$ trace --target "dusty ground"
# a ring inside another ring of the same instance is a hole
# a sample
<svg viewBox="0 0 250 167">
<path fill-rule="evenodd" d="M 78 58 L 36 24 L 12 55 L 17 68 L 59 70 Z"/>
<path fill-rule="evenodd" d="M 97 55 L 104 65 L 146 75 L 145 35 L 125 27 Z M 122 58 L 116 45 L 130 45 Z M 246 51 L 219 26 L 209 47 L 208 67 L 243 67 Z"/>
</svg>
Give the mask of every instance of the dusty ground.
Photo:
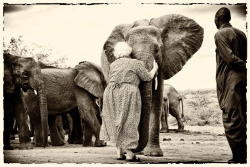
<svg viewBox="0 0 250 167">
<path fill-rule="evenodd" d="M 173 129 L 178 128 L 172 125 L 170 133 L 160 133 L 160 139 L 161 147 L 164 153 L 164 157 L 150 157 L 142 155 L 137 155 L 142 159 L 143 163 L 202 163 L 207 162 L 211 163 L 215 162 L 226 163 L 231 157 L 231 152 L 223 132 L 223 127 L 199 126 L 185 126 L 186 131 L 182 133 L 176 133 Z M 18 144 L 18 140 L 14 140 L 16 141 L 12 141 L 12 146 L 14 146 L 16 150 L 4 151 L 4 162 L 7 163 L 73 163 L 95 163 L 108 164 L 127 163 L 126 161 L 122 161 L 116 160 L 116 151 L 114 146 L 110 143 L 105 147 L 83 147 L 80 145 L 72 145 L 66 144 L 65 146 L 57 147 L 35 148 L 31 150 L 20 150 L 17 148 Z"/>
</svg>

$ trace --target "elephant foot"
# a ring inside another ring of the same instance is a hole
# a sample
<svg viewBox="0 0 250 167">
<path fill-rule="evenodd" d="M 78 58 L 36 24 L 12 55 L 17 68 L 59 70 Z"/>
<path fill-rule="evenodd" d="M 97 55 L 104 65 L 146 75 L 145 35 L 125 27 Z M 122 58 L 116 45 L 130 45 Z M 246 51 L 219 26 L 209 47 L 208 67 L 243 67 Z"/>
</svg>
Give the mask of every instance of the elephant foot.
<svg viewBox="0 0 250 167">
<path fill-rule="evenodd" d="M 144 150 L 144 155 L 147 156 L 157 156 L 158 157 L 163 156 L 163 153 L 160 147 L 158 146 L 152 146 L 150 147 L 146 147 Z"/>
<path fill-rule="evenodd" d="M 14 150 L 14 148 L 12 146 L 8 145 L 4 145 L 4 148 L 2 149 L 7 150 Z"/>
<path fill-rule="evenodd" d="M 160 133 L 169 133 L 169 129 L 165 128 L 161 128 L 160 131 Z"/>
<path fill-rule="evenodd" d="M 42 142 L 38 142 L 34 141 L 35 148 L 36 147 L 43 147 L 43 143 Z"/>
<path fill-rule="evenodd" d="M 33 138 L 33 141 L 31 143 L 36 147 L 44 147 L 43 142 L 42 140 Z M 45 147 L 48 147 L 49 145 L 49 143 L 47 142 Z"/>
<path fill-rule="evenodd" d="M 55 142 L 51 142 L 51 145 L 54 146 L 61 146 L 65 145 L 65 141 L 61 140 L 62 141 Z"/>
<path fill-rule="evenodd" d="M 31 142 L 27 142 L 29 143 L 21 143 L 19 149 L 22 150 L 29 149 L 33 149 L 33 146 Z"/>
<path fill-rule="evenodd" d="M 92 140 L 88 141 L 84 141 L 83 144 L 84 147 L 93 147 L 94 145 L 92 141 Z"/>
<path fill-rule="evenodd" d="M 184 128 L 185 127 L 181 128 L 179 128 L 178 127 L 177 132 L 184 132 L 185 131 Z"/>
<path fill-rule="evenodd" d="M 96 142 L 95 140 L 95 145 L 93 146 L 98 147 L 102 147 L 107 146 L 107 143 L 103 140 L 97 140 Z"/>
</svg>

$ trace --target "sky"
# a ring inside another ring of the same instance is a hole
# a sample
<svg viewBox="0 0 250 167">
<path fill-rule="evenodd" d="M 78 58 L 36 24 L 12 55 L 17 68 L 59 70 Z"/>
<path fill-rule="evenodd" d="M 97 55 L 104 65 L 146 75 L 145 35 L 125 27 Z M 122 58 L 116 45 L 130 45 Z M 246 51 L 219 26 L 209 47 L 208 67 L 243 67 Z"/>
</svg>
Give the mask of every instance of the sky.
<svg viewBox="0 0 250 167">
<path fill-rule="evenodd" d="M 231 11 L 231 24 L 235 27 L 240 29 L 246 33 L 246 19 L 245 8 L 238 5 L 204 4 L 164 4 L 155 4 L 151 3 L 147 4 L 132 3 L 122 4 L 76 5 L 24 5 L 16 5 L 11 8 L 6 8 L 4 15 L 4 41 L 7 45 L 11 38 L 23 35 L 23 41 L 28 44 L 34 43 L 51 46 L 56 51 L 62 53 L 68 57 L 67 65 L 73 67 L 82 61 L 90 61 L 100 65 L 100 59 L 103 46 L 114 27 L 120 24 L 129 24 L 140 19 L 149 19 L 169 14 L 181 14 L 194 20 L 204 28 L 204 39 L 201 47 L 186 64 L 182 70 L 170 79 L 163 82 L 173 85 L 177 90 L 196 89 L 216 89 L 215 74 L 216 67 L 215 52 L 214 35 L 217 31 L 214 21 L 214 16 L 217 10 L 222 7 L 228 7 Z"/>
</svg>

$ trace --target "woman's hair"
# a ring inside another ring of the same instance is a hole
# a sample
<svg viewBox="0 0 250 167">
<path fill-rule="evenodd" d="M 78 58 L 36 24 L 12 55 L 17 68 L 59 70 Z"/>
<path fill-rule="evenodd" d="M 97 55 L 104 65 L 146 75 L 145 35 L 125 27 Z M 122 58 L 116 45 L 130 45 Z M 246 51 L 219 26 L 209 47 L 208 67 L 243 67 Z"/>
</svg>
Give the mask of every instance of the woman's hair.
<svg viewBox="0 0 250 167">
<path fill-rule="evenodd" d="M 132 48 L 125 42 L 119 42 L 115 45 L 114 50 L 114 56 L 117 58 L 126 57 L 130 56 L 131 51 L 132 53 Z"/>
</svg>

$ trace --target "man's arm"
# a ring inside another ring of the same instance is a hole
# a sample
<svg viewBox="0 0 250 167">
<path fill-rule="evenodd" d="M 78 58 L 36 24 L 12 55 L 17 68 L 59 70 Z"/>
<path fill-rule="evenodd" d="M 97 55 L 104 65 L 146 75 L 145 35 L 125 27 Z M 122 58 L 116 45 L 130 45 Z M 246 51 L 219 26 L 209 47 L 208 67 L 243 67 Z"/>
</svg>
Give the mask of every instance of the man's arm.
<svg viewBox="0 0 250 167">
<path fill-rule="evenodd" d="M 226 41 L 225 39 L 224 41 L 222 36 L 220 36 L 216 35 L 215 38 L 215 42 L 218 50 L 220 54 L 219 54 L 223 59 L 229 66 L 242 67 L 246 67 L 246 63 L 242 60 L 236 56 L 235 56 L 230 47 Z"/>
</svg>

